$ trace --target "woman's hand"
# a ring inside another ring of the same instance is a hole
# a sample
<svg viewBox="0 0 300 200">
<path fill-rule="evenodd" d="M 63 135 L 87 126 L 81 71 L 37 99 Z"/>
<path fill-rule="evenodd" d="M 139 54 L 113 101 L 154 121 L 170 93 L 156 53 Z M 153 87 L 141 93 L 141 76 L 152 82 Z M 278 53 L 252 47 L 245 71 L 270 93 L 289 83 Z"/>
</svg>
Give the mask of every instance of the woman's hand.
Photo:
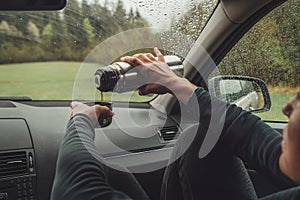
<svg viewBox="0 0 300 200">
<path fill-rule="evenodd" d="M 169 67 L 166 63 L 164 57 L 160 51 L 156 48 L 154 48 L 154 52 L 157 57 L 156 58 L 150 53 L 141 54 L 137 54 L 133 56 L 129 56 L 121 58 L 122 61 L 129 63 L 134 66 L 137 67 L 141 74 L 146 78 L 145 82 L 150 84 L 148 84 L 140 88 L 139 87 L 139 91 L 140 95 L 145 95 L 151 93 L 159 94 L 172 93 L 170 86 L 171 82 L 173 82 L 179 78 Z"/>
<path fill-rule="evenodd" d="M 149 93 L 162 94 L 169 93 L 175 95 L 178 99 L 184 103 L 188 102 L 189 98 L 193 91 L 196 87 L 186 79 L 178 77 L 169 67 L 166 63 L 164 57 L 158 48 L 154 48 L 155 58 L 151 53 L 141 54 L 137 54 L 133 56 L 128 56 L 121 58 L 121 60 L 130 64 L 138 68 L 138 69 L 145 79 L 145 83 L 149 83 L 139 88 L 139 94 L 142 95 L 151 94 Z"/>
<path fill-rule="evenodd" d="M 98 123 L 98 118 L 101 116 L 99 115 L 104 115 L 108 117 L 112 117 L 114 114 L 108 107 L 104 106 L 97 105 L 91 106 L 91 107 L 87 105 L 80 102 L 72 102 L 70 106 L 71 106 L 72 111 L 71 113 L 71 117 L 75 116 L 77 114 L 81 113 L 87 115 L 92 121 L 94 125 L 97 125 Z"/>
</svg>

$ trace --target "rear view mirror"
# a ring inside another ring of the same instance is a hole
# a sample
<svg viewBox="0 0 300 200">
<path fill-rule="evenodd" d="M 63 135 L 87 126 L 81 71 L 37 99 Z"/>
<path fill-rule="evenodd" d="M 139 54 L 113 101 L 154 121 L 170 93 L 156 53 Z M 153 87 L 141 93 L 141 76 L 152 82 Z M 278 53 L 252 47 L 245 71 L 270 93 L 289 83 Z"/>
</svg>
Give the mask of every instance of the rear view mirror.
<svg viewBox="0 0 300 200">
<path fill-rule="evenodd" d="M 267 111 L 271 108 L 271 104 L 270 97 L 266 84 L 262 80 L 250 77 L 240 76 L 219 76 L 212 78 L 209 82 L 209 89 L 212 95 L 215 96 L 221 100 L 225 101 L 232 104 L 235 104 L 245 110 L 253 112 L 263 112 Z"/>
<path fill-rule="evenodd" d="M 65 7 L 66 3 L 66 0 L 2 0 L 0 6 L 0 10 L 3 11 L 7 10 L 16 11 L 29 10 L 27 11 L 34 10 L 59 10 Z"/>
</svg>

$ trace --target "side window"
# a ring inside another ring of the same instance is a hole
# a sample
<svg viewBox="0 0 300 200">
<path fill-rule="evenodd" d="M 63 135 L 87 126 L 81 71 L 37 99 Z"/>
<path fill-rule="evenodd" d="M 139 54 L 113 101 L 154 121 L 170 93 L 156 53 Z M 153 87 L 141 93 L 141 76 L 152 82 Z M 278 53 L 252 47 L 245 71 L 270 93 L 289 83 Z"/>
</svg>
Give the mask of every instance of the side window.
<svg viewBox="0 0 300 200">
<path fill-rule="evenodd" d="M 300 0 L 291 0 L 286 2 L 263 18 L 253 27 L 243 37 L 226 56 L 219 65 L 218 68 L 221 74 L 232 75 L 241 75 L 259 78 L 265 81 L 268 87 L 270 94 L 272 103 L 272 107 L 270 111 L 264 113 L 258 114 L 264 121 L 287 121 L 287 118 L 282 114 L 281 109 L 284 104 L 298 91 L 300 90 L 300 34 Z"/>
</svg>

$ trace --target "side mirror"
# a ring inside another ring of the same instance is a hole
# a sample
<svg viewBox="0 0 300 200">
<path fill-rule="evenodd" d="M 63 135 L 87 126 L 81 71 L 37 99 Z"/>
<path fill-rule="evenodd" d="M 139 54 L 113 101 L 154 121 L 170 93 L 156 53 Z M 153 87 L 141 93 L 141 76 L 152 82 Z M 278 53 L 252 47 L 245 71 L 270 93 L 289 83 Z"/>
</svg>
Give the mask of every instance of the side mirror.
<svg viewBox="0 0 300 200">
<path fill-rule="evenodd" d="M 30 11 L 39 10 L 59 10 L 64 8 L 66 4 L 66 0 L 3 0 L 2 2 L 1 0 L 0 9 L 2 11 L 19 11 L 26 10 Z"/>
<path fill-rule="evenodd" d="M 209 80 L 209 90 L 211 95 L 215 96 L 221 100 L 225 101 L 231 104 L 235 104 L 245 110 L 253 112 L 264 112 L 270 110 L 271 106 L 271 102 L 269 92 L 265 83 L 260 79 L 250 77 L 242 76 L 216 76 Z"/>
</svg>

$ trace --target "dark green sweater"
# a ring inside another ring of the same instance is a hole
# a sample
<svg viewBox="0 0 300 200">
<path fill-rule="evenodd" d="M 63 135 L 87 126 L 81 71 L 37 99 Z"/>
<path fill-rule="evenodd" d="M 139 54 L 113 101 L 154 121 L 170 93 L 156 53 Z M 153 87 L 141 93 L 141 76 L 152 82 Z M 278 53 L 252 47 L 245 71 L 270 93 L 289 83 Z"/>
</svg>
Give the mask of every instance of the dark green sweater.
<svg viewBox="0 0 300 200">
<path fill-rule="evenodd" d="M 130 199 L 127 195 L 119 191 L 114 190 L 109 184 L 108 169 L 105 163 L 96 150 L 94 143 L 95 134 L 93 125 L 88 116 L 82 114 L 78 114 L 69 121 L 67 127 L 66 134 L 62 142 L 58 156 L 56 174 L 52 190 L 51 199 L 54 200 L 89 200 L 96 199 L 94 200 L 107 199 Z"/>
<path fill-rule="evenodd" d="M 218 140 L 218 145 L 224 145 L 228 148 L 230 148 L 232 153 L 239 157 L 252 168 L 256 170 L 265 176 L 278 183 L 284 188 L 291 188 L 263 198 L 263 200 L 300 200 L 300 187 L 295 185 L 292 181 L 283 174 L 280 169 L 278 160 L 282 152 L 281 147 L 282 135 L 264 122 L 258 117 L 234 105 L 230 105 L 210 96 L 208 92 L 201 88 L 198 88 L 195 92 L 194 98 L 191 98 L 188 106 L 191 112 L 195 112 L 195 105 L 199 106 L 200 118 L 200 124 L 204 129 L 208 129 L 211 120 L 216 120 L 221 119 L 224 115 L 224 124 Z M 212 123 L 213 127 L 215 125 L 213 121 Z"/>
</svg>

